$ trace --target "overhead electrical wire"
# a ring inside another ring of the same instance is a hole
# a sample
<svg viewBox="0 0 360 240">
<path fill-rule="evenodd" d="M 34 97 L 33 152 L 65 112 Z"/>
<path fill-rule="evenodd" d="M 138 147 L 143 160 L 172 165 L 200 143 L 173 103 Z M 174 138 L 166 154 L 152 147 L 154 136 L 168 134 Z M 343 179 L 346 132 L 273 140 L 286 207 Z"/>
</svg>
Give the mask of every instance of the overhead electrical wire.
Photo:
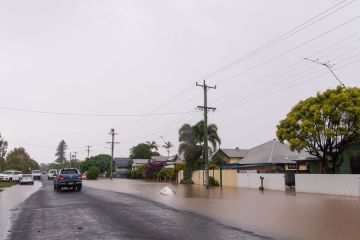
<svg viewBox="0 0 360 240">
<path fill-rule="evenodd" d="M 301 24 L 293 28 L 287 32 L 274 39 L 260 47 L 243 56 L 228 64 L 211 73 L 204 77 L 204 79 L 209 79 L 230 68 L 233 66 L 245 61 L 246 60 L 271 47 L 285 40 L 294 35 L 300 31 L 316 23 L 330 15 L 334 13 L 355 2 L 356 0 L 351 1 L 342 6 L 340 6 L 340 5 L 346 2 L 347 2 L 347 0 L 343 0 L 324 11 L 314 17 L 313 17 Z M 337 8 L 335 10 L 329 13 L 327 13 L 335 8 Z M 325 14 L 327 14 L 325 16 L 321 16 Z"/>
<path fill-rule="evenodd" d="M 218 110 L 218 112 L 220 112 L 235 108 L 242 106 L 242 105 L 257 101 L 273 95 L 293 87 L 304 83 L 325 75 L 329 74 L 329 72 L 324 69 L 321 74 L 319 74 L 308 79 L 298 82 L 294 83 L 290 85 L 279 89 L 275 89 L 275 91 L 271 91 L 264 94 L 260 96 L 257 96 L 252 99 L 230 106 Z M 354 60 L 339 67 L 335 68 L 335 70 L 340 70 L 345 68 L 349 66 L 358 62 L 360 62 L 360 58 Z"/>
<path fill-rule="evenodd" d="M 340 28 L 357 20 L 360 18 L 360 16 L 357 16 L 353 18 L 328 30 L 312 38 L 311 39 L 301 43 L 281 53 L 266 60 L 239 73 L 233 75 L 224 79 L 218 81 L 216 84 L 224 83 L 236 78 L 247 73 L 256 69 L 285 55 L 303 46 L 320 38 Z"/>
</svg>

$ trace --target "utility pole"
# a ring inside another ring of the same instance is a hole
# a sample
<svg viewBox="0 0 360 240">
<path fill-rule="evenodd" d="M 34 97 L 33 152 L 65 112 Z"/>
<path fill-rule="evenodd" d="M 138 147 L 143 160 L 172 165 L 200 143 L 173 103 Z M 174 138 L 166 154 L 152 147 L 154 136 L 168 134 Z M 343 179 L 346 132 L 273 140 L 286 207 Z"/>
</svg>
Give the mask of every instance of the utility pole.
<svg viewBox="0 0 360 240">
<path fill-rule="evenodd" d="M 111 128 L 109 135 L 110 133 L 111 137 L 111 140 L 112 138 L 111 142 L 106 142 L 109 144 L 111 144 L 111 158 L 110 175 L 110 180 L 112 180 L 113 165 L 114 163 L 114 144 L 116 144 L 119 142 L 115 142 L 115 135 L 118 135 L 115 132 L 114 128 Z"/>
<path fill-rule="evenodd" d="M 87 158 L 89 158 L 90 154 L 90 150 L 91 152 L 90 148 L 93 147 L 89 145 L 85 147 L 87 148 L 86 152 L 87 150 Z"/>
<path fill-rule="evenodd" d="M 71 167 L 72 153 L 73 152 L 69 152 L 69 160 L 68 167 Z"/>
<path fill-rule="evenodd" d="M 199 109 L 203 110 L 204 114 L 204 148 L 205 168 L 205 182 L 206 188 L 209 188 L 209 170 L 208 151 L 208 119 L 207 114 L 209 110 L 215 111 L 216 109 L 217 108 L 207 106 L 207 95 L 208 89 L 216 89 L 216 85 L 214 86 L 209 86 L 207 85 L 205 80 L 204 80 L 202 85 L 196 82 L 196 86 L 199 86 L 203 88 L 204 96 L 204 106 L 198 106 Z"/>
<path fill-rule="evenodd" d="M 76 157 L 77 153 L 78 152 L 74 152 L 74 156 L 73 154 L 74 158 L 74 166 L 76 169 L 77 159 L 77 155 Z"/>
<path fill-rule="evenodd" d="M 320 62 L 319 59 L 317 59 L 313 60 L 308 58 L 304 58 L 304 59 L 314 63 L 316 63 L 320 65 L 325 66 L 332 74 L 341 85 L 345 88 L 346 88 L 345 84 L 338 78 L 332 69 L 335 65 L 336 64 L 332 64 L 328 61 L 329 62 Z"/>
</svg>

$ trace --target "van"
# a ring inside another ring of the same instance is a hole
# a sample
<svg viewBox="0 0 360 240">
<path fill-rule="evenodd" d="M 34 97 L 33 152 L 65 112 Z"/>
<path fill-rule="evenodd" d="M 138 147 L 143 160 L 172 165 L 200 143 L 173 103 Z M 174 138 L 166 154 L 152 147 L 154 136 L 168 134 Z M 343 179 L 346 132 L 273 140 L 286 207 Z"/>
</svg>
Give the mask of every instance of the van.
<svg viewBox="0 0 360 240">
<path fill-rule="evenodd" d="M 50 169 L 48 172 L 48 180 L 51 180 L 55 178 L 57 174 L 57 169 Z"/>
</svg>

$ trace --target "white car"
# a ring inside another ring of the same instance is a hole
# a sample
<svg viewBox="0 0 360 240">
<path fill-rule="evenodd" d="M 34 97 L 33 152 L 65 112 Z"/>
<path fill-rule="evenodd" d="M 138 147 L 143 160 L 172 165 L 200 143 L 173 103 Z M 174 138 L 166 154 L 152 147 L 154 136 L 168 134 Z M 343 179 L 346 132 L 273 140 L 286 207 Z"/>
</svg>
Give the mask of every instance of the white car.
<svg viewBox="0 0 360 240">
<path fill-rule="evenodd" d="M 12 170 L 8 170 L 0 174 L 0 181 L 6 181 L 10 182 L 15 181 L 19 181 L 19 180 L 22 175 L 23 174 L 19 171 Z"/>
<path fill-rule="evenodd" d="M 34 183 L 34 178 L 32 174 L 22 174 L 22 177 L 20 177 L 19 182 L 19 184 L 25 184 L 29 183 L 33 185 Z"/>
<path fill-rule="evenodd" d="M 48 180 L 55 179 L 55 178 L 57 174 L 57 169 L 50 169 L 48 172 Z"/>
<path fill-rule="evenodd" d="M 33 170 L 32 173 L 33 178 L 35 179 L 39 179 L 40 181 L 41 177 L 41 171 L 39 170 Z"/>
</svg>

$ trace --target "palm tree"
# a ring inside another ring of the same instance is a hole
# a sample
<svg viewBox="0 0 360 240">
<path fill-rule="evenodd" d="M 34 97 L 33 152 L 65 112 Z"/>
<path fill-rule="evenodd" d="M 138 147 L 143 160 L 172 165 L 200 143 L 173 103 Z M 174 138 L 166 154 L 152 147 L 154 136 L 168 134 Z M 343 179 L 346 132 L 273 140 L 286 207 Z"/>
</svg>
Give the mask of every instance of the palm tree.
<svg viewBox="0 0 360 240">
<path fill-rule="evenodd" d="M 151 141 L 147 141 L 146 144 L 149 145 L 149 146 L 151 150 L 155 149 L 157 151 L 158 150 L 158 146 L 155 141 L 149 142 Z"/>
<path fill-rule="evenodd" d="M 169 157 L 170 153 L 170 149 L 174 147 L 174 146 L 169 140 L 168 142 L 164 142 L 164 146 L 163 144 L 162 147 L 165 148 L 168 154 Z"/>
<path fill-rule="evenodd" d="M 188 124 L 184 124 L 179 130 L 179 143 L 180 141 L 179 150 L 179 154 L 184 153 L 186 164 L 187 171 L 184 171 L 184 179 L 191 179 L 192 164 L 194 166 L 194 161 L 200 158 L 204 151 L 204 121 L 201 121 L 194 125 L 193 127 Z M 210 124 L 208 127 L 208 142 L 210 143 L 210 147 L 211 151 L 215 152 L 218 146 L 221 144 L 221 140 L 217 133 L 218 127 L 214 124 Z"/>
</svg>

